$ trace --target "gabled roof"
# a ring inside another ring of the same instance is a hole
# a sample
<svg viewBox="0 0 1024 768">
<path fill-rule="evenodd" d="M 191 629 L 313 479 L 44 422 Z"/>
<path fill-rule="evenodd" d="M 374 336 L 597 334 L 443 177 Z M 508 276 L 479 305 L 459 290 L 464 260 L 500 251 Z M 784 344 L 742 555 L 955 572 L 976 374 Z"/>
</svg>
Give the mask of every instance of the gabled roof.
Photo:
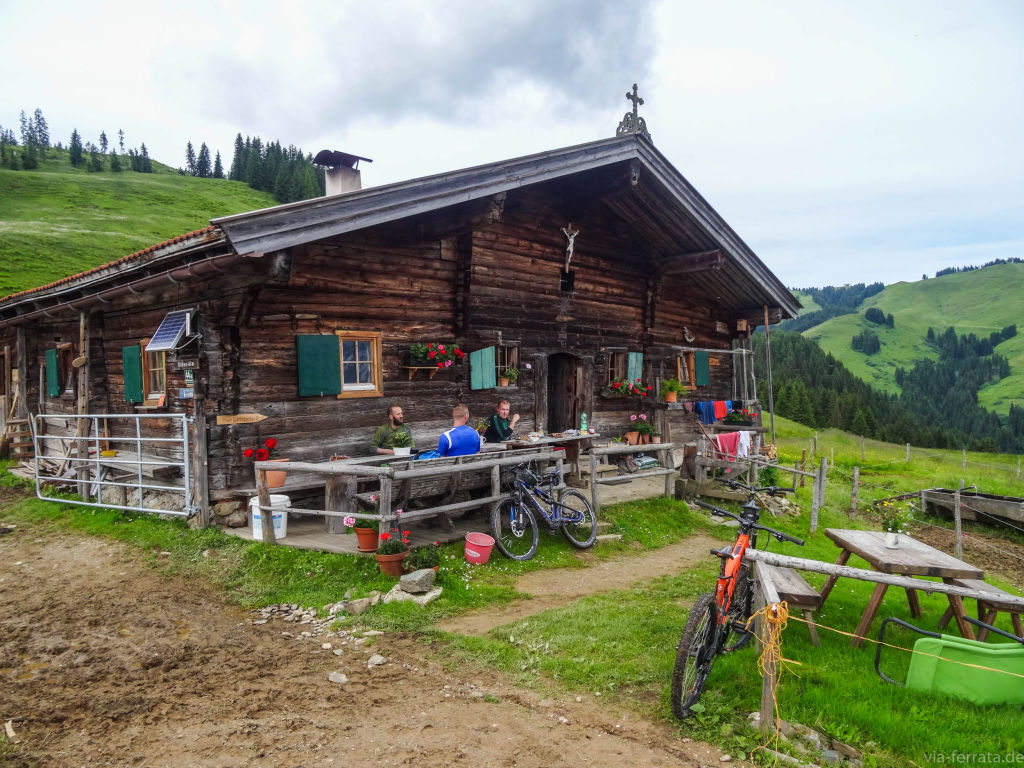
<svg viewBox="0 0 1024 768">
<path fill-rule="evenodd" d="M 631 162 L 651 177 L 653 184 L 643 180 L 640 201 L 623 204 L 620 212 L 644 228 L 658 244 L 663 256 L 684 255 L 683 251 L 720 251 L 723 257 L 722 268 L 693 279 L 714 297 L 735 310 L 754 310 L 765 305 L 780 308 L 785 315 L 796 316 L 801 304 L 717 213 L 650 142 L 636 135 L 627 135 L 432 176 L 215 219 L 210 222 L 222 229 L 238 254 L 259 254 L 279 250 L 430 212 L 525 187 Z"/>
</svg>

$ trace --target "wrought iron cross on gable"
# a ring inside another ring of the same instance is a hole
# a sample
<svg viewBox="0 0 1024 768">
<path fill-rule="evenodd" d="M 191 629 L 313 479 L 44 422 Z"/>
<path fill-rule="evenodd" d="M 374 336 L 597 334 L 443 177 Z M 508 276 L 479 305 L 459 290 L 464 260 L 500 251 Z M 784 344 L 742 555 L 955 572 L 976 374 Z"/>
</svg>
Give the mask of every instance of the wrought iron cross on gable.
<svg viewBox="0 0 1024 768">
<path fill-rule="evenodd" d="M 638 86 L 634 83 L 632 87 L 632 92 L 626 92 L 626 98 L 632 102 L 632 111 L 625 114 L 616 131 L 616 136 L 620 136 L 632 134 L 639 134 L 651 142 L 651 136 L 647 129 L 645 120 L 638 115 L 638 106 L 644 104 L 644 100 L 638 94 Z"/>
</svg>

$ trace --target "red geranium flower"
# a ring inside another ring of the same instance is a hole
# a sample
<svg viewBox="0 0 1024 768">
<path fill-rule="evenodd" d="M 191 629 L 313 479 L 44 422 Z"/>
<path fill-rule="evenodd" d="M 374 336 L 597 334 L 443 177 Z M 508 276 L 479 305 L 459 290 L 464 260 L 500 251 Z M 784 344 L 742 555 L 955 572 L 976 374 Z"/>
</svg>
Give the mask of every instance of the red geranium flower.
<svg viewBox="0 0 1024 768">
<path fill-rule="evenodd" d="M 277 445 L 277 440 L 274 438 L 268 438 L 265 442 L 265 447 L 270 451 L 274 450 Z"/>
<path fill-rule="evenodd" d="M 428 357 L 432 359 L 436 358 L 436 351 L 432 350 L 428 353 Z"/>
<path fill-rule="evenodd" d="M 390 538 L 391 538 L 391 534 L 387 532 L 384 532 L 380 533 L 380 540 L 386 540 Z"/>
<path fill-rule="evenodd" d="M 257 461 L 266 461 L 269 457 L 269 451 L 265 448 L 258 448 L 255 453 L 255 457 Z"/>
<path fill-rule="evenodd" d="M 246 458 L 252 458 L 254 455 L 255 451 L 251 448 L 247 448 L 243 450 L 243 456 Z"/>
<path fill-rule="evenodd" d="M 445 365 L 441 362 L 438 362 L 437 364 L 437 368 L 443 368 L 444 366 Z"/>
</svg>

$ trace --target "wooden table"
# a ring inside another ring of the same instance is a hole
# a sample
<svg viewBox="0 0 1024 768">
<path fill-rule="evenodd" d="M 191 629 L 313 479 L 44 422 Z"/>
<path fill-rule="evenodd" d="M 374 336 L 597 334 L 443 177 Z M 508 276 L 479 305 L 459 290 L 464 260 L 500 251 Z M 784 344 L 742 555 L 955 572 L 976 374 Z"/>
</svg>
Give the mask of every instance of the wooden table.
<svg viewBox="0 0 1024 768">
<path fill-rule="evenodd" d="M 601 436 L 598 434 L 584 434 L 572 436 L 566 436 L 546 435 L 535 440 L 520 438 L 504 441 L 509 448 L 526 448 L 554 445 L 565 446 L 566 460 L 573 465 L 572 477 L 577 484 L 582 484 L 582 473 L 579 458 L 583 442 L 589 447 L 590 441 Z"/>
<path fill-rule="evenodd" d="M 853 553 L 866 560 L 874 571 L 891 574 L 938 577 L 948 584 L 954 579 L 983 579 L 983 571 L 928 545 L 901 534 L 899 547 L 894 549 L 885 547 L 885 532 L 844 529 L 826 529 L 825 533 L 842 550 L 837 561 L 837 565 L 845 565 Z M 880 582 L 876 586 L 855 631 L 856 637 L 850 642 L 855 648 L 863 642 L 889 585 Z M 956 595 L 947 595 L 950 607 L 963 637 L 975 639 L 971 626 L 964 618 L 965 612 L 962 598 Z M 915 590 L 906 589 L 912 615 L 917 619 L 922 615 Z M 820 591 L 823 604 L 839 576 L 830 575 Z"/>
</svg>

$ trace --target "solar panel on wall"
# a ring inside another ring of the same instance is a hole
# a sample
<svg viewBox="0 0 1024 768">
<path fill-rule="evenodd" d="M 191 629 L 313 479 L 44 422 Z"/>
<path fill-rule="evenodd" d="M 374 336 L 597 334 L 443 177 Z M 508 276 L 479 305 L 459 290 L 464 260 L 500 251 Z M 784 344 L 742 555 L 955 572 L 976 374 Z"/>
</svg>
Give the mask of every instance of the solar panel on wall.
<svg viewBox="0 0 1024 768">
<path fill-rule="evenodd" d="M 191 310 L 168 312 L 146 347 L 147 352 L 165 351 L 175 349 L 178 342 L 186 331 Z"/>
</svg>

